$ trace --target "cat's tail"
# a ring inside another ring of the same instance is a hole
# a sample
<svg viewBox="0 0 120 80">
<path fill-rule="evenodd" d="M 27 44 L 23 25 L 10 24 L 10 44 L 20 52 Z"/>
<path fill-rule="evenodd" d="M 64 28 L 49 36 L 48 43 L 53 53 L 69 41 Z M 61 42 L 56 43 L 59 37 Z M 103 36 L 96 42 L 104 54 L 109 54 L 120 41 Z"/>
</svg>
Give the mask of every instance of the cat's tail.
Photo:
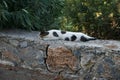
<svg viewBox="0 0 120 80">
<path fill-rule="evenodd" d="M 97 40 L 97 38 L 93 37 L 89 37 L 81 36 L 81 41 L 86 42 L 86 41 Z"/>
<path fill-rule="evenodd" d="M 93 37 L 89 38 L 88 37 L 88 41 L 93 40 L 97 40 L 97 38 Z"/>
</svg>

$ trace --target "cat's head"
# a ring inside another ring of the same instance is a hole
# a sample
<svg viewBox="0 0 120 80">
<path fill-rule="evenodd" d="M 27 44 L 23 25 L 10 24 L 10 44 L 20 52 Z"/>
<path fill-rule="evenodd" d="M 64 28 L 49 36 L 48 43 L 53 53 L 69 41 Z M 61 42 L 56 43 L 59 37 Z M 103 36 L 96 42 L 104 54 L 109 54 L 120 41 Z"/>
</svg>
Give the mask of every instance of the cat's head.
<svg viewBox="0 0 120 80">
<path fill-rule="evenodd" d="M 43 38 L 49 34 L 49 32 L 47 31 L 41 31 L 40 33 L 40 37 Z"/>
</svg>

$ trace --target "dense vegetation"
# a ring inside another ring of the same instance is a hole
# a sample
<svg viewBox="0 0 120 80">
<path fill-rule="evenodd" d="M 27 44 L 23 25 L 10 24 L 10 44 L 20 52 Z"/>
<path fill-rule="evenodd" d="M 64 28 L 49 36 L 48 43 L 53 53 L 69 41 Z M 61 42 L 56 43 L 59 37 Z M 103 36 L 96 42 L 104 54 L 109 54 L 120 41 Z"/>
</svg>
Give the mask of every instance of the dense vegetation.
<svg viewBox="0 0 120 80">
<path fill-rule="evenodd" d="M 20 28 L 30 30 L 39 30 L 44 29 L 49 27 L 47 26 L 53 25 L 55 21 L 55 20 L 60 14 L 60 12 L 62 8 L 62 2 L 59 0 L 0 0 L 0 28 Z"/>
<path fill-rule="evenodd" d="M 43 30 L 56 29 L 54 28 L 58 29 L 74 31 L 81 31 L 90 35 L 95 36 L 99 38 L 108 39 L 119 39 L 120 41 L 120 1 L 118 0 L 0 0 L 0 29 L 19 28 L 29 30 L 39 30 L 39 31 Z"/>
</svg>

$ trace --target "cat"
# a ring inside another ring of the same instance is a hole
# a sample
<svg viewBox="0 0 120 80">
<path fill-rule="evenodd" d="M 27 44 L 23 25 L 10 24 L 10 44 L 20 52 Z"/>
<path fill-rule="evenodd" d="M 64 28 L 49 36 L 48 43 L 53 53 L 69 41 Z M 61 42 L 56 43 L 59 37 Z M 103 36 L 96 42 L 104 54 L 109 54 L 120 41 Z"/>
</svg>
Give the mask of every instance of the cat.
<svg viewBox="0 0 120 80">
<path fill-rule="evenodd" d="M 60 39 L 58 40 L 72 41 L 83 41 L 84 42 L 92 40 L 96 40 L 96 38 L 92 37 L 89 36 L 83 33 L 79 32 L 72 32 L 68 31 L 56 30 L 50 30 L 48 31 L 44 31 L 40 32 L 40 37 L 45 40 L 55 40 Z"/>
</svg>

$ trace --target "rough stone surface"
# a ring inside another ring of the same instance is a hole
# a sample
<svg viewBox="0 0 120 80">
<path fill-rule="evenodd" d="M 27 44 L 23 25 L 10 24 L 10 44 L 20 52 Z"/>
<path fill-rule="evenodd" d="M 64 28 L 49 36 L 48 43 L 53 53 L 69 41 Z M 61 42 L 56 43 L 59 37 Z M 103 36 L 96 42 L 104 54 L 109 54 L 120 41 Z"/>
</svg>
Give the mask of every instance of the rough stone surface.
<svg viewBox="0 0 120 80">
<path fill-rule="evenodd" d="M 17 67 L 16 69 L 16 67 L 12 67 L 8 66 L 0 65 L 0 80 L 55 80 L 56 76 L 47 74 L 42 74 L 38 71 L 31 70 Z M 66 78 L 65 80 L 67 80 Z"/>
<path fill-rule="evenodd" d="M 49 40 L 43 41 L 39 36 L 39 32 L 29 32 L 18 30 L 13 31 L 9 30 L 11 31 L 1 31 L 0 34 L 0 80 L 120 80 L 120 41 L 108 40 L 100 40 L 85 42 L 75 42 L 56 40 Z"/>
<path fill-rule="evenodd" d="M 75 71 L 79 69 L 78 64 L 76 63 L 80 63 L 76 60 L 78 59 L 73 55 L 71 51 L 65 47 L 61 46 L 57 47 L 54 47 L 54 48 L 50 46 L 48 49 L 47 57 L 47 61 L 46 61 L 49 68 L 49 70 L 53 71 L 54 72 L 59 72 L 65 70 L 67 71 L 67 69 L 70 71 L 74 72 Z"/>
</svg>

